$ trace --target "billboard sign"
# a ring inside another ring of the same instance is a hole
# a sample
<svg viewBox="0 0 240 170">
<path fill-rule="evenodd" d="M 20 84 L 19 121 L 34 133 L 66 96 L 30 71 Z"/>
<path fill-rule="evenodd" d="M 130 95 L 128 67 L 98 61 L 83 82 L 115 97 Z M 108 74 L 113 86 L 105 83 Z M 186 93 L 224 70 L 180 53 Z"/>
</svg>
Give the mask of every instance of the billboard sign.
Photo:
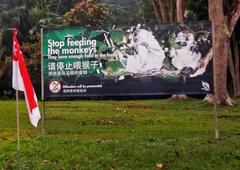
<svg viewBox="0 0 240 170">
<path fill-rule="evenodd" d="M 205 94 L 213 92 L 212 54 L 211 49 L 212 45 L 211 32 L 211 22 L 202 21 L 200 22 L 195 22 L 176 24 L 166 24 L 150 26 L 145 26 L 140 24 L 133 26 L 114 26 L 107 28 L 98 29 L 89 27 L 75 27 L 55 29 L 42 29 L 42 72 L 43 98 L 68 97 L 101 96 L 120 96 L 151 95 L 158 95 L 178 93 L 185 94 Z"/>
</svg>

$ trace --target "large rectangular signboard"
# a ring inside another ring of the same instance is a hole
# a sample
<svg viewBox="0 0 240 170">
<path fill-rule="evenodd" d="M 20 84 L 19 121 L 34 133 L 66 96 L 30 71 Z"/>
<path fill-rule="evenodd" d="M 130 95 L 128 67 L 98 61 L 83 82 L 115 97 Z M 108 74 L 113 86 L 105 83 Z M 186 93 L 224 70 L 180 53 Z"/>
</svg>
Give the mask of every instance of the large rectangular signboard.
<svg viewBox="0 0 240 170">
<path fill-rule="evenodd" d="M 176 24 L 168 24 L 149 26 L 145 26 L 140 24 L 133 26 L 114 26 L 102 29 L 86 27 L 75 27 L 56 29 L 42 29 L 42 70 L 43 98 L 67 97 L 100 96 L 120 96 L 151 95 L 157 95 L 178 93 L 191 94 L 202 94 L 211 93 L 213 90 L 212 54 L 211 23 L 203 21 L 201 22 L 195 22 Z"/>
</svg>

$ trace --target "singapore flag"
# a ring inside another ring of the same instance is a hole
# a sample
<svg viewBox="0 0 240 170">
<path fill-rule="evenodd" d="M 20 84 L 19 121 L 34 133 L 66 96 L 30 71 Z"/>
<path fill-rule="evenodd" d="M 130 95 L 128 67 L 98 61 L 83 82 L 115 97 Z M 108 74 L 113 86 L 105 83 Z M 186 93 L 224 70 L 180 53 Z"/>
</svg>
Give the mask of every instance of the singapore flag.
<svg viewBox="0 0 240 170">
<path fill-rule="evenodd" d="M 39 108 L 37 102 L 37 98 L 30 79 L 21 50 L 17 39 L 17 32 L 15 28 L 13 31 L 13 47 L 12 66 L 12 87 L 16 90 L 23 91 L 25 96 L 25 99 L 28 111 L 29 119 L 33 126 L 37 127 L 38 122 L 41 117 L 40 114 Z"/>
</svg>

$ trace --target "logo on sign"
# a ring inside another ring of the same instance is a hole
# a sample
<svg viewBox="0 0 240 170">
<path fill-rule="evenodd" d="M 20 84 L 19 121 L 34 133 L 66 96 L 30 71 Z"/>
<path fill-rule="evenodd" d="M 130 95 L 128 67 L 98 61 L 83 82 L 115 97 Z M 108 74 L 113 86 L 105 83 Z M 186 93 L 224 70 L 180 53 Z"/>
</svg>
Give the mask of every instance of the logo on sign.
<svg viewBox="0 0 240 170">
<path fill-rule="evenodd" d="M 61 83 L 59 81 L 53 80 L 55 81 L 51 81 L 49 85 L 49 89 L 52 93 L 56 94 L 60 92 L 62 88 Z"/>
<path fill-rule="evenodd" d="M 210 86 L 208 82 L 206 82 L 202 81 L 202 90 L 206 91 L 210 91 Z"/>
</svg>

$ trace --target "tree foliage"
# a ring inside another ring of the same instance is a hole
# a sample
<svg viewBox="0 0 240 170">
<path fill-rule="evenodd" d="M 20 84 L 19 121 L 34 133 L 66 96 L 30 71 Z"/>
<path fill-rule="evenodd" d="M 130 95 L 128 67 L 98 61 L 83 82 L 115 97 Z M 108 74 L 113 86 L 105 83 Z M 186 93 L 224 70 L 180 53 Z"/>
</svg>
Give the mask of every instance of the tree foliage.
<svg viewBox="0 0 240 170">
<path fill-rule="evenodd" d="M 82 1 L 75 4 L 74 7 L 64 14 L 64 21 L 69 23 L 72 25 L 84 25 L 99 26 L 103 26 L 109 23 L 109 19 L 110 13 L 103 5 L 92 0 L 88 0 L 86 1 Z"/>
<path fill-rule="evenodd" d="M 108 19 L 107 18 L 110 14 L 104 6 L 96 1 L 88 0 L 83 0 L 79 2 L 78 0 L 20 0 L 16 1 L 12 0 L 0 0 L 0 38 L 1 42 L 0 53 L 0 79 L 10 86 L 0 86 L 0 96 L 11 93 L 9 73 L 11 72 L 10 64 L 11 60 L 10 58 L 12 51 L 12 28 L 16 27 L 18 31 L 18 38 L 20 42 L 23 53 L 25 56 L 27 66 L 33 78 L 33 83 L 35 86 L 39 86 L 40 82 L 40 59 L 41 55 L 40 34 L 40 28 L 55 28 L 70 25 L 83 25 L 102 26 L 107 23 Z M 40 91 L 39 87 L 37 87 L 37 91 Z M 9 76 L 2 76 L 7 75 Z"/>
<path fill-rule="evenodd" d="M 208 20 L 208 0 L 194 0 L 196 1 L 187 0 L 186 2 L 185 0 L 186 8 L 186 16 L 188 20 Z"/>
</svg>

